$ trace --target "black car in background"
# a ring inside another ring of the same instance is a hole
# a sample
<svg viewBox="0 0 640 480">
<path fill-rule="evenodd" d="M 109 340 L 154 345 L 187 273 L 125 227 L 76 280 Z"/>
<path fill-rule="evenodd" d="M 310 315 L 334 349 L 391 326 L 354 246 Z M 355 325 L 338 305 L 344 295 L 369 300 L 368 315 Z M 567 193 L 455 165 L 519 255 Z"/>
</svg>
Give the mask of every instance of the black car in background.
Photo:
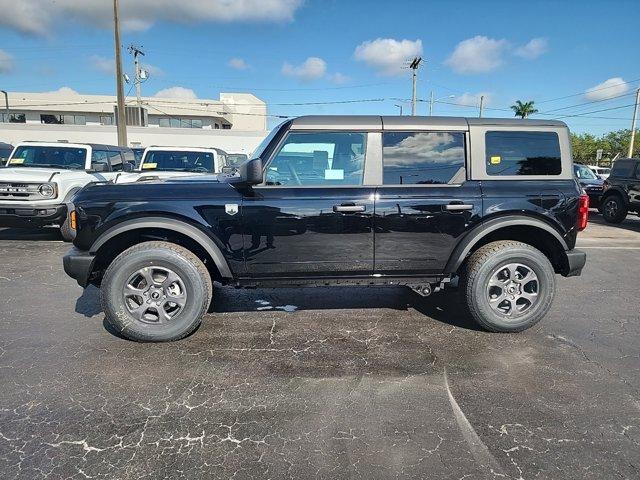
<svg viewBox="0 0 640 480">
<path fill-rule="evenodd" d="M 13 145 L 7 143 L 1 142 L 0 143 L 0 168 L 4 167 L 10 155 L 13 150 Z"/>
<path fill-rule="evenodd" d="M 591 207 L 600 209 L 604 185 L 604 180 L 598 177 L 590 168 L 585 165 L 579 164 L 574 164 L 574 173 L 578 181 L 585 191 L 585 192 L 589 197 L 589 202 Z"/>
<path fill-rule="evenodd" d="M 619 223 L 623 221 L 629 212 L 640 213 L 640 159 L 626 158 L 619 159 L 614 163 L 609 177 L 604 183 L 604 191 L 602 199 L 602 212 L 606 221 L 610 223 Z"/>
</svg>

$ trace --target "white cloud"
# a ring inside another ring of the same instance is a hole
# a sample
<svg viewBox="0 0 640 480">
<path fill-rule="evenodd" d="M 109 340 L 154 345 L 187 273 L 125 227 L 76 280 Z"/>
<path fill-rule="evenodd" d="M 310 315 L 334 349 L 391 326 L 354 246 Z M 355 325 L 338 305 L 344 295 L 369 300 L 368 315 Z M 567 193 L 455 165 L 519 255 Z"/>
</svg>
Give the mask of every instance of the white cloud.
<svg viewBox="0 0 640 480">
<path fill-rule="evenodd" d="M 354 54 L 356 60 L 364 62 L 375 69 L 381 74 L 390 76 L 402 74 L 407 61 L 422 54 L 422 43 L 419 39 L 414 41 L 408 40 L 398 40 L 387 38 L 380 38 L 370 41 L 366 41 L 356 47 Z"/>
<path fill-rule="evenodd" d="M 115 74 L 115 60 L 112 58 L 103 57 L 98 55 L 94 55 L 89 58 L 92 68 L 100 72 L 111 75 Z"/>
<path fill-rule="evenodd" d="M 629 90 L 629 85 L 621 77 L 613 77 L 585 91 L 586 98 L 590 100 L 603 100 L 621 95 L 625 93 Z"/>
<path fill-rule="evenodd" d="M 46 92 L 44 93 L 52 94 L 67 95 L 65 96 L 74 95 L 79 95 L 79 93 L 73 89 L 67 86 L 65 86 L 53 91 Z"/>
<path fill-rule="evenodd" d="M 238 70 L 245 70 L 249 68 L 249 66 L 245 61 L 244 59 L 240 58 L 232 58 L 228 61 L 228 65 L 232 68 Z"/>
<path fill-rule="evenodd" d="M 491 95 L 486 92 L 480 92 L 476 94 L 466 92 L 461 95 L 457 96 L 452 99 L 452 103 L 462 106 L 472 106 L 479 107 L 481 97 L 484 96 L 483 105 L 486 106 L 490 103 L 491 99 Z"/>
<path fill-rule="evenodd" d="M 331 82 L 337 85 L 342 85 L 349 82 L 350 78 L 347 76 L 342 74 L 342 73 L 337 72 L 328 76 L 330 82 Z"/>
<path fill-rule="evenodd" d="M 191 89 L 179 86 L 176 86 L 164 89 L 157 92 L 153 97 L 160 98 L 165 98 L 188 99 L 196 99 L 197 97 L 196 93 Z"/>
<path fill-rule="evenodd" d="M 0 74 L 4 73 L 8 73 L 12 71 L 14 66 L 13 61 L 13 57 L 5 51 L 0 49 Z"/>
<path fill-rule="evenodd" d="M 304 0 L 128 0 L 120 3 L 122 24 L 123 29 L 137 31 L 146 29 L 159 21 L 186 23 L 217 22 L 272 22 L 291 21 Z M 27 0 L 0 0 L 0 25 L 30 35 L 47 36 L 58 29 L 61 21 L 69 19 L 104 28 L 110 28 L 112 23 L 112 2 L 103 0 Z"/>
<path fill-rule="evenodd" d="M 548 51 L 548 43 L 547 39 L 543 38 L 534 38 L 527 43 L 515 49 L 515 55 L 519 56 L 526 59 L 534 59 L 540 56 Z"/>
<path fill-rule="evenodd" d="M 482 73 L 490 72 L 501 66 L 504 62 L 503 56 L 508 46 L 508 42 L 504 39 L 498 40 L 479 35 L 474 37 L 460 42 L 445 63 L 457 73 L 467 74 Z"/>
<path fill-rule="evenodd" d="M 327 66 L 325 61 L 318 57 L 308 57 L 301 65 L 295 66 L 285 62 L 282 68 L 282 73 L 287 76 L 292 77 L 303 83 L 307 83 L 319 79 L 325 75 Z"/>
</svg>

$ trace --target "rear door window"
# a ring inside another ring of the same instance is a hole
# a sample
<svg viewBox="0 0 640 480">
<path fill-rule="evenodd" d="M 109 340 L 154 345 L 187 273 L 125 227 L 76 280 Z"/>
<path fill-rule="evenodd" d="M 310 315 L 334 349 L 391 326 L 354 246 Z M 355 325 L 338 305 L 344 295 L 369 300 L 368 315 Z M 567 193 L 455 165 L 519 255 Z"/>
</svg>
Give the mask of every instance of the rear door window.
<svg viewBox="0 0 640 480">
<path fill-rule="evenodd" d="M 628 178 L 632 178 L 634 174 L 635 164 L 634 160 L 618 160 L 614 162 L 611 172 L 611 176 L 615 177 Z"/>
<path fill-rule="evenodd" d="M 464 132 L 384 132 L 383 137 L 383 185 L 406 185 L 410 184 L 425 185 L 447 184 L 457 177 L 457 173 L 465 166 Z"/>
<path fill-rule="evenodd" d="M 486 159 L 486 171 L 489 176 L 549 176 L 560 175 L 562 171 L 561 154 L 558 134 L 554 132 L 526 131 L 488 131 L 485 135 Z"/>
</svg>

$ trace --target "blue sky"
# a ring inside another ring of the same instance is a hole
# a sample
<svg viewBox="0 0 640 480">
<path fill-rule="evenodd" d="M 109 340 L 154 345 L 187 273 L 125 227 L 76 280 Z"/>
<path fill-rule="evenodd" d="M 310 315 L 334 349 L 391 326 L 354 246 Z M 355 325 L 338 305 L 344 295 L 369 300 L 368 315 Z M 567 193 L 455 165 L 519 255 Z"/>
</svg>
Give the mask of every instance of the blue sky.
<svg viewBox="0 0 640 480">
<path fill-rule="evenodd" d="M 562 118 L 574 131 L 600 133 L 630 126 L 634 90 L 640 86 L 640 62 L 638 58 L 640 8 L 635 1 L 424 1 L 242 0 L 122 0 L 123 44 L 143 45 L 151 78 L 142 88 L 145 95 L 180 86 L 179 94 L 216 99 L 220 91 L 248 91 L 268 102 L 270 115 L 398 113 L 400 103 L 408 113 L 411 82 L 409 71 L 401 68 L 404 59 L 420 53 L 426 61 L 419 77 L 419 97 L 425 99 L 433 89 L 436 99 L 434 114 L 476 116 L 478 96 L 484 94 L 488 104 L 484 116 L 513 116 L 507 109 L 516 99 L 535 100 L 543 118 Z M 0 0 L 0 88 L 11 91 L 52 91 L 66 86 L 78 92 L 110 94 L 115 91 L 112 70 L 113 43 L 108 0 L 23 0 Z M 131 59 L 124 50 L 125 69 L 131 72 Z M 427 114 L 427 102 L 419 104 L 419 114 Z M 319 105 L 285 105 L 290 104 L 323 103 Z"/>
</svg>

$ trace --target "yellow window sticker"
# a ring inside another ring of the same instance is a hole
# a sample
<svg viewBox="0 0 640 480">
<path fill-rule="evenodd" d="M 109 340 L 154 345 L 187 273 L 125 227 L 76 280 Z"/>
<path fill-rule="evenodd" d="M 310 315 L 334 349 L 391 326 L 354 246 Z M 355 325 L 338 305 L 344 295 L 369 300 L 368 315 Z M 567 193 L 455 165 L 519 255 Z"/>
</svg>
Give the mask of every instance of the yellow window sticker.
<svg viewBox="0 0 640 480">
<path fill-rule="evenodd" d="M 157 168 L 157 163 L 145 163 L 142 165 L 142 169 L 153 169 Z"/>
<path fill-rule="evenodd" d="M 501 163 L 501 157 L 499 156 L 491 156 L 490 158 L 490 162 L 492 165 L 496 165 Z"/>
<path fill-rule="evenodd" d="M 9 164 L 23 164 L 25 160 L 24 158 L 14 158 L 9 161 Z"/>
</svg>

